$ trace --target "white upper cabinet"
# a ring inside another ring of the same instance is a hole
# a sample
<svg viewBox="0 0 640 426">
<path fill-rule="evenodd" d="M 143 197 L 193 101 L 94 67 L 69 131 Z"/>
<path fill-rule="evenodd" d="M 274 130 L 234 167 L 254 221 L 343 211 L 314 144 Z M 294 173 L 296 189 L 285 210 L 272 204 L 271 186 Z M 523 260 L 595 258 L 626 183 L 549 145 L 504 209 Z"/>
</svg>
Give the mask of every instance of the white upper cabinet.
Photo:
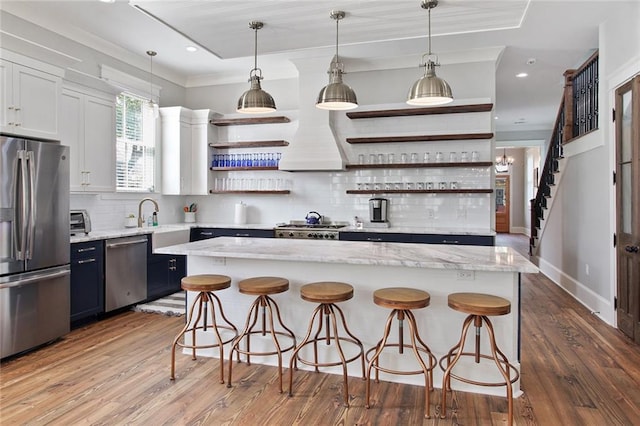
<svg viewBox="0 0 640 426">
<path fill-rule="evenodd" d="M 209 109 L 201 110 L 192 110 L 181 107 L 165 107 L 160 109 L 162 123 L 162 193 L 166 195 L 208 195 L 208 150 L 209 138 L 212 137 L 209 121 L 212 114 Z"/>
<path fill-rule="evenodd" d="M 70 147 L 71 167 L 70 188 L 72 192 L 115 192 L 115 95 L 103 94 L 96 91 L 82 91 L 75 88 L 64 88 L 61 99 L 61 143 Z"/>
<path fill-rule="evenodd" d="M 6 60 L 0 58 L 0 83 L 1 87 L 0 102 L 1 111 L 0 116 L 0 131 L 23 136 L 50 139 L 59 139 L 59 103 L 62 87 L 62 81 L 61 76 Z M 43 64 L 43 69 L 57 71 L 54 67 Z M 36 62 L 29 59 L 30 64 Z"/>
</svg>

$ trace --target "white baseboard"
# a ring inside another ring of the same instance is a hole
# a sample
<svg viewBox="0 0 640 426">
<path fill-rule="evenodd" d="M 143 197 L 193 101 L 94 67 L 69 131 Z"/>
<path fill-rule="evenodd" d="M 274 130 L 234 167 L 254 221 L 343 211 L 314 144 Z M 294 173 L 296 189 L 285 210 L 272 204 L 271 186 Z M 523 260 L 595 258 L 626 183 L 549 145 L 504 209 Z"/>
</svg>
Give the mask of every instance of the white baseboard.
<svg viewBox="0 0 640 426">
<path fill-rule="evenodd" d="M 542 258 L 538 257 L 536 259 L 541 272 L 580 303 L 608 324 L 616 327 L 615 314 L 612 303 L 596 293 L 584 285 L 557 268 Z"/>
<path fill-rule="evenodd" d="M 524 227 L 511 227 L 510 229 L 510 233 L 517 234 L 523 234 L 527 236 L 530 236 L 530 230 Z"/>
</svg>

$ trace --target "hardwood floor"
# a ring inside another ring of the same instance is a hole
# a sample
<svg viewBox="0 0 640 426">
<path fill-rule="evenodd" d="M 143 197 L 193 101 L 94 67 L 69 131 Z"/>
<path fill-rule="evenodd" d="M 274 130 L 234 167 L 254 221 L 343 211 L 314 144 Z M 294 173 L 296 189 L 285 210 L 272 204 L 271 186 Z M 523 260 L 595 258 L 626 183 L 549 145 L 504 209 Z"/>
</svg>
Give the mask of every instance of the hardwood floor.
<svg viewBox="0 0 640 426">
<path fill-rule="evenodd" d="M 75 330 L 57 343 L 0 365 L 0 425 L 66 425 L 83 424 L 180 425 L 184 424 L 239 425 L 505 425 L 507 405 L 505 398 L 453 392 L 453 410 L 447 409 L 448 419 L 423 419 L 423 391 L 421 387 L 388 383 L 372 384 L 372 409 L 364 409 L 364 381 L 350 377 L 351 407 L 342 407 L 342 376 L 298 371 L 295 376 L 295 390 L 293 398 L 277 393 L 277 368 L 254 364 L 248 367 L 243 363 L 234 365 L 234 386 L 230 389 L 218 383 L 218 360 L 205 358 L 194 361 L 187 355 L 177 355 L 177 380 L 168 380 L 171 342 L 183 324 L 183 318 L 136 312 L 127 313 Z M 616 330 L 606 325 L 542 275 L 523 275 L 522 288 L 522 396 L 515 401 L 515 423 L 519 425 L 640 425 L 640 348 Z M 438 410 L 440 390 L 432 393 L 432 415 Z"/>
</svg>

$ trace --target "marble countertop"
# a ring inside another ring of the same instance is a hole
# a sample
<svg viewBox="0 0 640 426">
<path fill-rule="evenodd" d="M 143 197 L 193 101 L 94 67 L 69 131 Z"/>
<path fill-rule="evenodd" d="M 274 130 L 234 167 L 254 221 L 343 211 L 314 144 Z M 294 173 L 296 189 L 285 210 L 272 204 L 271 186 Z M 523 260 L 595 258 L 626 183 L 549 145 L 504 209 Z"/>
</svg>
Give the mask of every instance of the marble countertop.
<svg viewBox="0 0 640 426">
<path fill-rule="evenodd" d="M 161 225 L 156 227 L 128 228 L 118 228 L 92 231 L 87 235 L 81 234 L 69 237 L 71 243 L 85 242 L 98 240 L 147 234 L 158 232 L 170 232 L 177 229 L 204 228 L 254 229 L 272 230 L 276 225 L 272 223 L 266 224 L 247 224 L 217 223 L 199 222 L 197 223 L 180 223 Z M 453 235 L 473 235 L 492 236 L 497 234 L 493 231 L 481 229 L 461 228 L 451 228 L 443 229 L 439 228 L 417 227 L 366 227 L 362 229 L 357 229 L 351 225 L 340 229 L 344 232 L 366 232 L 389 233 L 426 234 Z"/>
<path fill-rule="evenodd" d="M 166 254 L 250 259 L 297 261 L 362 265 L 400 266 L 420 268 L 462 270 L 533 273 L 538 273 L 538 268 L 527 259 L 509 247 L 497 247 L 371 242 L 332 241 L 234 237 L 218 237 L 218 238 L 171 246 L 157 249 L 155 253 Z"/>
</svg>

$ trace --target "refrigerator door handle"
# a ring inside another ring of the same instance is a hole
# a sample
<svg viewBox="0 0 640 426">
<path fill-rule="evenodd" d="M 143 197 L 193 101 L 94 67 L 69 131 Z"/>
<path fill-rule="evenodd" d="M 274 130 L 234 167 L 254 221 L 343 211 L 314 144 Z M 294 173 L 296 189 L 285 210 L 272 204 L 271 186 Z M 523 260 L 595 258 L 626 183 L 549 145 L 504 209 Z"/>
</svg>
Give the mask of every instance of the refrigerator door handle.
<svg viewBox="0 0 640 426">
<path fill-rule="evenodd" d="M 40 281 L 44 281 L 49 280 L 68 275 L 70 275 L 70 270 L 67 266 L 65 269 L 58 270 L 54 272 L 45 273 L 34 275 L 32 275 L 27 278 L 22 279 L 3 283 L 0 283 L 0 289 L 3 289 L 17 287 L 29 284 Z"/>
<path fill-rule="evenodd" d="M 35 170 L 34 151 L 26 151 L 26 160 L 28 171 L 28 201 L 29 205 L 28 221 L 27 249 L 25 256 L 26 260 L 32 259 L 33 255 L 36 220 L 35 213 L 37 210 L 35 188 Z"/>
<path fill-rule="evenodd" d="M 27 172 L 26 157 L 26 150 L 17 150 L 16 185 L 15 204 L 16 214 L 14 220 L 14 234 L 15 260 L 25 260 L 26 244 L 26 236 L 28 222 L 26 194 L 28 189 L 27 182 L 25 177 Z"/>
</svg>

